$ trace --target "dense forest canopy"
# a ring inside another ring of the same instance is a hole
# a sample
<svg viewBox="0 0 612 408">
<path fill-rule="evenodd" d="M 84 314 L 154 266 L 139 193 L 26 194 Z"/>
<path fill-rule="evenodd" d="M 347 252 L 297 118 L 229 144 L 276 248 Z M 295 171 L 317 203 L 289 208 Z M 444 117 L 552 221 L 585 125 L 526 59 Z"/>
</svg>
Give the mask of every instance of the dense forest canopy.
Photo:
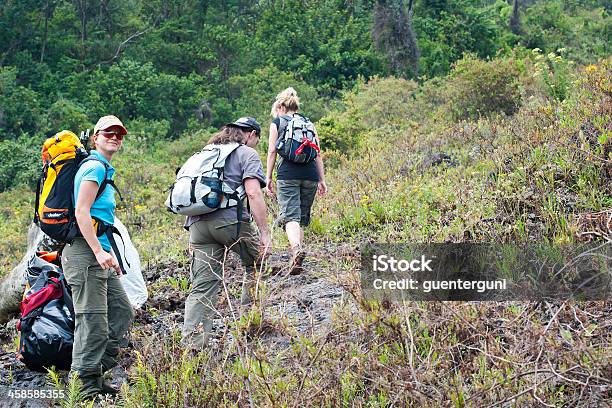
<svg viewBox="0 0 612 408">
<path fill-rule="evenodd" d="M 44 137 L 66 127 L 77 132 L 91 126 L 101 114 L 114 113 L 126 121 L 130 131 L 151 140 L 176 138 L 187 131 L 222 124 L 239 115 L 250 114 L 264 122 L 273 97 L 283 86 L 294 85 L 308 104 L 310 117 L 318 121 L 327 106 L 363 78 L 391 75 L 422 81 L 449 73 L 452 64 L 468 52 L 484 59 L 522 49 L 540 48 L 544 53 L 566 48 L 567 57 L 579 63 L 587 63 L 609 55 L 612 38 L 610 3 L 604 0 L 318 0 L 223 1 L 187 0 L 6 0 L 0 4 L 0 155 L 13 158 L 0 164 L 0 191 L 22 182 L 32 182 L 37 166 L 35 153 Z"/>
</svg>

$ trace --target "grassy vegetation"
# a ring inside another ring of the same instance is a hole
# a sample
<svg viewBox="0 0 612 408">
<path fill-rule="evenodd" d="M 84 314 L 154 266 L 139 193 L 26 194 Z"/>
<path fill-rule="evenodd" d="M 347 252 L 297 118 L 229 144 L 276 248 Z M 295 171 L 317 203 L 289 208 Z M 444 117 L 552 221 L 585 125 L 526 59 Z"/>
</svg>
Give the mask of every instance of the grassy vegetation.
<svg viewBox="0 0 612 408">
<path fill-rule="evenodd" d="M 346 158 L 342 158 L 330 173 L 330 196 L 318 203 L 313 232 L 325 239 L 340 241 L 366 237 L 380 241 L 439 242 L 473 240 L 487 242 L 546 239 L 556 242 L 574 241 L 579 214 L 599 211 L 612 208 L 610 117 L 612 110 L 610 95 L 611 60 L 581 69 L 574 78 L 568 73 L 552 72 L 544 78 L 542 72 L 555 69 L 538 65 L 541 58 L 484 62 L 467 57 L 449 77 L 433 84 L 427 83 L 416 89 L 413 83 L 395 79 L 371 81 L 361 93 L 347 97 L 347 110 L 333 115 L 337 134 L 360 134 L 362 147 Z M 551 87 L 567 86 L 568 97 L 560 101 L 546 92 Z M 381 112 L 360 108 L 366 105 L 383 107 Z M 513 105 L 511 116 L 503 113 L 504 108 Z M 491 112 L 490 107 L 501 100 L 499 109 Z M 475 76 L 491 80 L 477 84 Z M 358 128 L 348 132 L 346 122 Z M 361 113 L 359 122 L 352 119 Z M 404 102 L 411 93 L 414 98 Z"/>
<path fill-rule="evenodd" d="M 598 211 L 612 207 L 610 176 L 610 60 L 571 72 L 562 57 L 554 58 L 556 65 L 547 65 L 540 55 L 483 62 L 467 56 L 457 64 L 456 70 L 442 80 L 435 79 L 418 86 L 414 82 L 393 78 L 373 80 L 345 96 L 342 110 L 329 113 L 320 122 L 319 127 L 327 153 L 330 193 L 326 199 L 317 201 L 311 234 L 323 241 L 339 241 L 365 236 L 380 240 L 431 241 L 494 240 L 548 238 L 558 242 L 570 241 L 578 226 L 575 217 L 578 213 Z M 131 231 L 145 264 L 168 260 L 184 260 L 186 241 L 180 218 L 166 211 L 163 202 L 175 171 L 189 155 L 201 148 L 210 136 L 210 131 L 200 131 L 176 141 L 157 140 L 145 134 L 126 139 L 124 151 L 117 155 L 114 164 L 118 171 L 118 183 L 125 199 L 118 209 L 118 215 Z M 1 266 L 3 271 L 16 264 L 24 250 L 25 234 L 31 214 L 33 194 L 22 188 L 0 194 L 0 247 L 4 255 Z M 567 98 L 560 101 L 548 90 L 566 86 Z M 436 157 L 441 153 L 451 158 L 437 167 Z"/>
<path fill-rule="evenodd" d="M 319 406 L 391 407 L 396 406 L 441 407 L 474 407 L 503 405 L 532 406 L 541 402 L 553 406 L 599 406 L 609 395 L 609 381 L 606 377 L 611 336 L 605 325 L 609 322 L 609 303 L 557 304 L 520 302 L 477 303 L 444 302 L 399 304 L 366 301 L 361 297 L 356 269 L 360 260 L 350 251 L 323 251 L 314 267 L 325 264 L 328 283 L 343 286 L 349 295 L 334 305 L 331 324 L 304 332 L 269 304 L 270 293 L 264 293 L 257 304 L 244 316 L 234 316 L 225 308 L 224 328 L 220 338 L 206 351 L 195 354 L 179 345 L 180 332 L 176 326 L 167 334 L 135 330 L 129 389 L 125 387 L 119 400 L 102 402 L 104 407 L 262 406 L 268 407 Z"/>
<path fill-rule="evenodd" d="M 34 203 L 34 194 L 27 187 L 22 187 L 0 193 L 0 255 L 0 277 L 7 273 L 13 267 L 17 265 L 26 251 L 27 241 L 27 230 L 28 226 L 32 220 Z"/>
<path fill-rule="evenodd" d="M 610 398 L 610 302 L 404 303 L 370 302 L 361 295 L 358 276 L 359 254 L 354 248 L 364 241 L 393 242 L 489 242 L 544 241 L 563 243 L 587 239 L 610 239 L 610 226 L 585 215 L 612 211 L 612 59 L 577 69 L 558 54 L 544 56 L 536 52 L 486 62 L 467 55 L 449 76 L 420 84 L 396 78 L 376 78 L 344 96 L 343 107 L 324 116 L 318 124 L 327 148 L 329 196 L 316 202 L 313 225 L 307 230 L 307 240 L 318 255 L 307 273 L 344 289 L 344 295 L 335 302 L 330 323 L 303 332 L 271 299 L 278 288 L 262 285 L 257 304 L 243 317 L 228 310 L 231 298 L 222 302 L 223 334 L 209 350 L 194 354 L 178 346 L 179 331 L 175 321 L 164 333 L 140 326 L 133 332 L 135 358 L 129 368 L 130 384 L 119 400 L 104 402 L 108 407 L 257 406 L 470 407 L 481 406 L 599 406 Z M 143 258 L 145 267 L 186 261 L 187 236 L 179 218 L 164 210 L 165 189 L 171 183 L 175 168 L 204 144 L 209 134 L 204 131 L 173 142 L 128 142 L 115 163 L 125 201 L 118 210 Z M 24 246 L 5 234 L 25 236 L 29 213 L 28 192 L 23 190 L 0 194 L 1 250 L 16 262 Z M 167 290 L 184 297 L 189 283 L 177 275 L 151 287 L 152 297 Z M 277 230 L 274 242 L 276 251 L 285 249 L 282 235 Z M 15 198 L 20 206 L 8 205 Z"/>
</svg>

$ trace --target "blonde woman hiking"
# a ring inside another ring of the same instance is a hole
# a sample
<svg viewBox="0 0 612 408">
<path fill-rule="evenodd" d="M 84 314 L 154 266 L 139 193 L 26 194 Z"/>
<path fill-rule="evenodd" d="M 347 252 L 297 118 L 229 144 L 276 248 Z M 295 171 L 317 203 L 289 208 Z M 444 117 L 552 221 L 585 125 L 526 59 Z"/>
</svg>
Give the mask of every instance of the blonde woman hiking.
<svg viewBox="0 0 612 408">
<path fill-rule="evenodd" d="M 306 253 L 303 247 L 303 228 L 310 224 L 311 210 L 317 190 L 322 197 L 327 193 L 323 161 L 320 154 L 318 138 L 314 126 L 310 120 L 299 113 L 300 101 L 295 88 L 289 87 L 278 94 L 272 107 L 271 114 L 274 118 L 270 126 L 267 162 L 267 178 L 268 184 L 265 190 L 267 195 L 271 197 L 277 196 L 280 208 L 279 225 L 285 228 L 290 247 L 291 258 L 288 270 L 289 274 L 296 274 L 301 272 L 301 266 Z M 272 180 L 277 158 L 277 153 L 279 158 L 276 168 L 276 189 Z"/>
</svg>

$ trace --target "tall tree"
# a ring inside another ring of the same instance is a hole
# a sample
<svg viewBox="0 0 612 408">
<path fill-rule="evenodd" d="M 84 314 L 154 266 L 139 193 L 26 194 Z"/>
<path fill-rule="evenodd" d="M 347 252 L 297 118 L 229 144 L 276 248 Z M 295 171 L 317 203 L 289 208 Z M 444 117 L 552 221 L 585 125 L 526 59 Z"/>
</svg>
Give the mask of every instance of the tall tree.
<svg viewBox="0 0 612 408">
<path fill-rule="evenodd" d="M 78 54 L 82 69 L 85 70 L 86 64 L 85 60 L 88 53 L 88 35 L 89 21 L 91 20 L 92 8 L 89 0 L 73 0 L 76 12 L 79 22 L 77 29 L 80 37 L 80 47 L 78 47 Z"/>
<path fill-rule="evenodd" d="M 510 29 L 514 34 L 519 35 L 521 31 L 520 18 L 520 0 L 513 0 L 513 10 L 509 23 Z"/>
<path fill-rule="evenodd" d="M 0 2 L 0 66 L 11 65 L 13 56 L 21 50 L 32 49 L 35 43 L 37 47 L 36 39 L 37 27 L 40 20 L 40 16 L 38 12 L 31 10 L 40 10 L 40 5 L 38 0 L 25 0 L 21 1 L 13 0 L 4 0 Z"/>
<path fill-rule="evenodd" d="M 407 9 L 403 0 L 396 1 L 392 0 L 377 0 L 374 12 L 374 22 L 372 32 L 377 48 L 387 56 L 388 62 L 388 67 L 391 74 L 403 77 L 418 77 L 418 62 L 420 54 L 413 26 L 413 0 L 409 0 Z"/>
</svg>

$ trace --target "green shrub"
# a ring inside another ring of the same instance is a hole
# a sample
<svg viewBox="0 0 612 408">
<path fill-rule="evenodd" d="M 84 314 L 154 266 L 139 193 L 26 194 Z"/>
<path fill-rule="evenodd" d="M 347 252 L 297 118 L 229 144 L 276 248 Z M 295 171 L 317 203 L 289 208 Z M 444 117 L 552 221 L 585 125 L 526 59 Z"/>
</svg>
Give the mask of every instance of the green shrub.
<svg viewBox="0 0 612 408">
<path fill-rule="evenodd" d="M 2 256 L 0 259 L 0 278 L 18 264 L 25 252 L 27 247 L 27 231 L 33 215 L 34 201 L 34 194 L 30 187 L 18 186 L 0 193 L 0 253 Z M 0 141 L 0 146 L 4 143 Z"/>
<path fill-rule="evenodd" d="M 0 157 L 2 157 L 2 161 L 0 161 L 0 192 L 4 191 L 14 186 L 24 184 L 33 187 L 40 172 L 40 151 L 42 146 L 42 142 L 27 135 L 24 135 L 16 140 L 0 140 Z"/>
<path fill-rule="evenodd" d="M 139 117 L 125 123 L 128 133 L 128 139 L 125 140 L 132 146 L 142 148 L 150 147 L 160 140 L 164 140 L 170 129 L 170 122 L 167 120 L 148 120 L 142 117 Z"/>
<path fill-rule="evenodd" d="M 374 50 L 371 35 L 371 5 L 366 2 L 319 1 L 314 6 L 298 0 L 285 0 L 279 4 L 273 3 L 273 7 L 261 7 L 262 12 L 258 19 L 255 37 L 258 44 L 265 44 L 261 52 L 267 63 L 279 67 L 284 71 L 294 73 L 310 84 L 317 84 L 317 88 L 326 95 L 337 95 L 340 90 L 351 84 L 361 76 L 369 77 L 383 71 L 382 59 Z"/>
<path fill-rule="evenodd" d="M 612 18 L 609 7 L 605 7 L 604 2 L 594 2 L 587 4 L 583 1 L 546 0 L 537 2 L 526 9 L 523 21 L 523 42 L 529 49 L 540 48 L 546 53 L 553 52 L 561 48 L 568 49 L 567 57 L 580 63 L 592 63 L 599 57 L 604 57 L 610 55 L 612 40 Z"/>
<path fill-rule="evenodd" d="M 39 101 L 40 95 L 28 88 L 18 85 L 17 80 L 17 69 L 13 67 L 0 67 L 0 140 L 5 139 L 16 139 L 21 133 L 28 133 L 32 134 L 40 129 L 42 120 L 41 110 Z"/>
<path fill-rule="evenodd" d="M 54 102 L 46 113 L 46 133 L 56 133 L 61 130 L 67 129 L 72 131 L 78 135 L 80 131 L 87 129 L 93 129 L 93 125 L 89 120 L 83 108 L 70 100 L 61 98 Z"/>
<path fill-rule="evenodd" d="M 322 142 L 323 150 L 332 150 L 342 152 L 348 155 L 363 143 L 365 135 L 368 131 L 377 131 L 383 128 L 391 128 L 388 133 L 392 134 L 402 127 L 408 124 L 413 112 L 413 96 L 417 86 L 415 82 L 393 77 L 384 79 L 374 78 L 366 84 L 361 83 L 356 87 L 357 93 L 347 93 L 343 99 L 343 109 L 334 111 L 324 117 L 318 122 L 317 126 Z"/>
<path fill-rule="evenodd" d="M 148 120 L 168 121 L 170 126 L 165 137 L 178 137 L 182 131 L 186 129 L 189 119 L 195 118 L 195 112 L 204 96 L 203 78 L 196 75 L 182 77 L 158 72 L 151 63 L 143 63 L 127 60 L 123 60 L 107 69 L 98 69 L 90 73 L 79 73 L 68 77 L 66 87 L 71 99 L 81 101 L 91 119 L 95 120 L 102 115 L 113 114 L 123 120 L 142 117 Z"/>
<path fill-rule="evenodd" d="M 470 0 L 440 1 L 415 1 L 414 27 L 418 38 L 418 45 L 421 52 L 421 57 L 419 63 L 419 71 L 429 78 L 447 74 L 454 62 L 461 58 L 464 53 L 473 53 L 482 58 L 492 57 L 500 49 L 502 37 L 503 28 L 496 24 L 500 11 L 497 4 L 490 4 L 485 6 L 482 2 Z"/>
<path fill-rule="evenodd" d="M 317 129 L 319 133 L 320 140 L 323 151 L 349 152 L 353 146 L 357 143 L 357 129 L 351 129 L 354 131 L 349 131 L 341 122 L 340 118 L 337 116 L 326 116 L 317 123 Z"/>
<path fill-rule="evenodd" d="M 515 60 L 509 58 L 497 59 L 490 61 L 485 61 L 478 59 L 471 55 L 467 54 L 457 62 L 446 83 L 447 89 L 448 107 L 454 120 L 476 119 L 482 116 L 488 116 L 495 113 L 503 113 L 507 115 L 512 115 L 518 110 L 521 100 L 520 78 L 521 72 Z"/>
<path fill-rule="evenodd" d="M 271 107 L 278 93 L 290 86 L 296 89 L 302 106 L 301 112 L 316 122 L 324 113 L 326 109 L 326 100 L 318 95 L 315 87 L 301 80 L 291 73 L 284 72 L 272 66 L 254 70 L 252 74 L 231 77 L 228 81 L 229 98 L 233 106 L 233 113 L 227 120 L 234 120 L 241 116 L 253 116 L 262 124 L 269 123 Z"/>
<path fill-rule="evenodd" d="M 532 51 L 535 57 L 535 76 L 540 78 L 548 96 L 558 101 L 565 101 L 572 83 L 570 68 L 572 62 L 563 57 L 566 50 L 562 48 L 555 52 L 551 52 L 546 55 L 542 54 L 541 50 L 536 48 Z"/>
</svg>

